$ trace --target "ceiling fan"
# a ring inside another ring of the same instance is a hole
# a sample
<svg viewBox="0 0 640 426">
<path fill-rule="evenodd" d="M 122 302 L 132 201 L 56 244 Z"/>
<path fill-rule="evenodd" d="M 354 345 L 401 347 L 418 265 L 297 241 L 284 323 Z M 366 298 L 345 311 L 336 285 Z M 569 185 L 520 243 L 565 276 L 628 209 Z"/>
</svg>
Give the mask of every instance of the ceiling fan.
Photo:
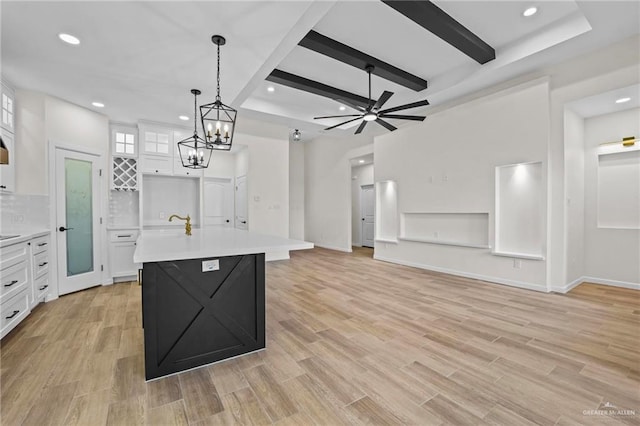
<svg viewBox="0 0 640 426">
<path fill-rule="evenodd" d="M 369 121 L 374 121 L 390 131 L 396 130 L 397 128 L 383 119 L 384 118 L 418 121 L 422 121 L 427 117 L 423 116 L 390 114 L 394 112 L 421 106 L 429 105 L 428 101 L 424 100 L 382 110 L 380 109 L 389 99 L 393 94 L 393 92 L 385 91 L 375 102 L 371 97 L 371 74 L 374 69 L 374 65 L 367 65 L 365 68 L 368 74 L 369 82 L 369 88 L 368 105 L 366 108 L 362 106 L 351 103 L 353 102 L 340 101 L 351 107 L 361 112 L 359 114 L 341 115 L 314 117 L 314 119 L 323 119 L 345 117 L 356 117 L 324 129 L 325 130 L 330 130 L 348 123 L 361 119 L 363 120 L 356 130 L 355 134 L 361 133 Z"/>
</svg>

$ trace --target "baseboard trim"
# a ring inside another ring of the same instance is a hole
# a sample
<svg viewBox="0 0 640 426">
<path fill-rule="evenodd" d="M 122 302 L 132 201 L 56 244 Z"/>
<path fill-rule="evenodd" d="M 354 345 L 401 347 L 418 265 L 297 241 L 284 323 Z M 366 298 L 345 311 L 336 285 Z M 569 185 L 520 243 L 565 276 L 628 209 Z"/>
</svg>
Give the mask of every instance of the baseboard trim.
<svg viewBox="0 0 640 426">
<path fill-rule="evenodd" d="M 340 247 L 330 245 L 320 244 L 314 242 L 314 246 L 317 247 L 332 250 L 344 252 L 349 253 L 353 252 L 351 248 L 347 249 Z"/>
<path fill-rule="evenodd" d="M 475 279 L 508 286 L 521 288 L 529 290 L 548 293 L 549 291 L 544 285 L 540 285 L 495 277 L 461 271 L 413 262 L 390 258 L 374 254 L 374 259 L 383 261 L 432 271 L 439 272 L 462 277 Z"/>
<path fill-rule="evenodd" d="M 561 287 L 553 286 L 550 287 L 550 291 L 557 293 L 565 294 L 583 282 L 584 282 L 584 277 L 579 277 L 579 278 Z"/>
<path fill-rule="evenodd" d="M 587 282 L 592 283 L 617 287 L 632 289 L 636 290 L 640 290 L 640 283 L 637 283 L 622 281 L 593 277 L 587 276 L 582 277 L 583 282 Z"/>
</svg>

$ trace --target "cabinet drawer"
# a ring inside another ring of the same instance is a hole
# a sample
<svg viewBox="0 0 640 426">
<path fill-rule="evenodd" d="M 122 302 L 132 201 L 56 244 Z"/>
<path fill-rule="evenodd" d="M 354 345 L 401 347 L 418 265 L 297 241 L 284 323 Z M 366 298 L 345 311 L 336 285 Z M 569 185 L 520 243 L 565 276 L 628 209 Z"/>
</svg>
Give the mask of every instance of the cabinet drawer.
<svg viewBox="0 0 640 426">
<path fill-rule="evenodd" d="M 42 236 L 31 240 L 32 253 L 37 254 L 48 250 L 49 248 L 49 236 Z"/>
<path fill-rule="evenodd" d="M 24 261 L 27 259 L 28 250 L 28 246 L 26 242 L 16 244 L 4 247 L 0 249 L 0 271 Z"/>
<path fill-rule="evenodd" d="M 170 157 L 165 157 L 149 155 L 145 155 L 141 157 L 141 170 L 143 173 L 164 174 L 172 174 L 173 170 L 173 159 Z"/>
<path fill-rule="evenodd" d="M 48 252 L 43 252 L 33 256 L 33 267 L 34 279 L 40 278 L 48 272 L 49 267 L 49 263 Z"/>
<path fill-rule="evenodd" d="M 0 272 L 0 301 L 6 300 L 22 290 L 22 289 L 28 285 L 28 277 L 27 262 L 23 261 Z"/>
<path fill-rule="evenodd" d="M 24 290 L 0 305 L 0 338 L 5 336 L 10 331 L 29 314 L 28 301 L 28 292 L 26 288 Z"/>
<path fill-rule="evenodd" d="M 34 297 L 35 301 L 39 301 L 43 299 L 49 292 L 49 280 L 47 274 L 34 282 Z"/>
<path fill-rule="evenodd" d="M 121 231 L 110 231 L 110 242 L 135 242 L 138 236 L 139 231 L 135 230 L 125 230 Z"/>
</svg>

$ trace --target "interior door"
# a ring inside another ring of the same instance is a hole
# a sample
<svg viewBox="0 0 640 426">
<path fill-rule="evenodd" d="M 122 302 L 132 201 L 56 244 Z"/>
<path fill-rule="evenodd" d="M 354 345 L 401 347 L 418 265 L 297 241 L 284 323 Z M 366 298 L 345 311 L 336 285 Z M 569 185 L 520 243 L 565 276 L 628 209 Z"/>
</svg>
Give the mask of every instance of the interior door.
<svg viewBox="0 0 640 426">
<path fill-rule="evenodd" d="M 62 149 L 56 149 L 56 187 L 57 253 L 59 293 L 63 295 L 101 284 L 100 202 L 99 156 Z"/>
<path fill-rule="evenodd" d="M 362 245 L 366 247 L 374 247 L 375 233 L 375 197 L 373 185 L 361 186 L 361 199 L 362 239 Z"/>
<path fill-rule="evenodd" d="M 236 188 L 235 207 L 236 215 L 235 228 L 248 230 L 247 191 L 247 186 L 246 175 L 237 178 L 236 183 Z"/>
<path fill-rule="evenodd" d="M 233 217 L 234 205 L 233 187 L 231 178 L 205 178 L 204 183 L 204 226 L 215 226 L 232 227 L 234 223 Z"/>
</svg>

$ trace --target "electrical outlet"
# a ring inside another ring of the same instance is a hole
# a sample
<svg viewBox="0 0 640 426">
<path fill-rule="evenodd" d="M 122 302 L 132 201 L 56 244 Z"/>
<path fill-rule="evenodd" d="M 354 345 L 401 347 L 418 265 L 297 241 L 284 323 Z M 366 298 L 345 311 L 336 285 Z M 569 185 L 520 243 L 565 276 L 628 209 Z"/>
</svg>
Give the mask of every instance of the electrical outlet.
<svg viewBox="0 0 640 426">
<path fill-rule="evenodd" d="M 521 269 L 522 263 L 521 259 L 513 259 L 513 267 L 516 269 Z"/>
<path fill-rule="evenodd" d="M 207 272 L 216 271 L 220 269 L 219 263 L 219 259 L 213 259 L 215 260 L 202 261 L 202 272 Z"/>
<path fill-rule="evenodd" d="M 19 214 L 15 215 L 14 214 L 13 221 L 15 223 L 23 223 L 24 221 L 24 216 Z"/>
</svg>

